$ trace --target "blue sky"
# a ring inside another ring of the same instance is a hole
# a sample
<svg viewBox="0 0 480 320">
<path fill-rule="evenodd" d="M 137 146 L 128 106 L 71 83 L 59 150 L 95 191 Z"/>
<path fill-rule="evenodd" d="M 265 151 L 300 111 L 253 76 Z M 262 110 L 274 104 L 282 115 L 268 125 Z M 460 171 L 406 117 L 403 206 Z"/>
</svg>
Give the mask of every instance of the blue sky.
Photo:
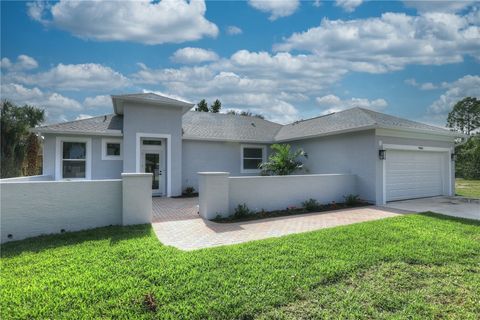
<svg viewBox="0 0 480 320">
<path fill-rule="evenodd" d="M 38 2 L 2 1 L 1 6 L 1 95 L 18 103 L 32 104 L 46 109 L 49 122 L 64 121 L 112 112 L 110 94 L 150 91 L 195 102 L 205 98 L 210 102 L 217 98 L 221 100 L 225 109 L 247 110 L 265 115 L 267 119 L 283 123 L 358 106 L 429 123 L 444 125 L 447 113 L 455 102 L 466 96 L 480 96 L 480 2 L 429 1 L 417 2 L 348 0 L 326 1 L 200 1 L 162 0 L 164 1 Z"/>
</svg>

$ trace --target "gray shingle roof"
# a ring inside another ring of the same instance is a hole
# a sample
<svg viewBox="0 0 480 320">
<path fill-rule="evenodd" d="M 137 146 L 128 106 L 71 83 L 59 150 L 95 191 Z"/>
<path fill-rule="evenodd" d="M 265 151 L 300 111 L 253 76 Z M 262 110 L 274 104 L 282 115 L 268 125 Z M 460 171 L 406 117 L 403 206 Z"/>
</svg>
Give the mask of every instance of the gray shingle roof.
<svg viewBox="0 0 480 320">
<path fill-rule="evenodd" d="M 318 136 L 335 134 L 348 131 L 355 131 L 378 128 L 416 130 L 444 135 L 453 135 L 455 134 L 445 129 L 361 108 L 353 108 L 347 110 L 323 116 L 295 122 L 291 124 L 283 125 L 258 118 L 245 116 L 191 111 L 183 115 L 182 125 L 183 129 L 183 138 L 190 139 L 272 143 L 270 142 L 295 140 Z M 90 134 L 103 135 L 121 135 L 123 128 L 123 117 L 111 114 L 92 118 L 56 124 L 35 128 L 35 132 L 54 133 Z"/>
<path fill-rule="evenodd" d="M 61 133 L 84 134 L 109 135 L 122 135 L 123 123 L 123 116 L 109 114 L 85 119 L 54 124 L 35 128 L 31 131 L 49 133 Z"/>
<path fill-rule="evenodd" d="M 183 137 L 187 139 L 206 139 L 254 142 L 272 142 L 276 134 L 280 129 L 282 125 L 255 117 L 236 115 L 190 111 L 183 116 L 182 125 L 184 133 Z"/>
<path fill-rule="evenodd" d="M 286 141 L 324 135 L 329 135 L 349 131 L 356 131 L 364 129 L 382 128 L 415 130 L 446 135 L 454 134 L 449 130 L 393 116 L 357 107 L 322 116 L 296 122 L 283 126 L 275 137 L 275 141 Z"/>
</svg>

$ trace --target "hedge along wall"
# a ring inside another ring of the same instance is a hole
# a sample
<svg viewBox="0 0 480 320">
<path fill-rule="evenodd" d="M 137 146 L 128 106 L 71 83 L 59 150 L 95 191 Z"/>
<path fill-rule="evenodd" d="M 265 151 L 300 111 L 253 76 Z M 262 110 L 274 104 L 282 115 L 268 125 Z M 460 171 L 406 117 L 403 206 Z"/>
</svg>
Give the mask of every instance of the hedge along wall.
<svg viewBox="0 0 480 320">
<path fill-rule="evenodd" d="M 74 231 L 105 226 L 150 223 L 152 207 L 151 198 L 151 174 L 122 174 L 122 179 L 114 180 L 51 181 L 22 181 L 18 182 L 6 181 L 0 181 L 1 204 L 0 221 L 1 242 L 12 241 L 45 234 L 59 233 L 63 231 Z"/>
<path fill-rule="evenodd" d="M 229 172 L 199 172 L 199 214 L 206 219 L 213 219 L 218 215 L 225 217 L 231 215 L 239 204 L 246 204 L 249 209 L 256 211 L 264 210 L 268 211 L 284 209 L 293 206 L 300 207 L 302 202 L 311 198 L 323 203 L 338 202 L 343 202 L 346 195 L 351 194 L 357 194 L 356 176 L 351 174 L 323 174 L 275 176 L 229 177 Z"/>
</svg>

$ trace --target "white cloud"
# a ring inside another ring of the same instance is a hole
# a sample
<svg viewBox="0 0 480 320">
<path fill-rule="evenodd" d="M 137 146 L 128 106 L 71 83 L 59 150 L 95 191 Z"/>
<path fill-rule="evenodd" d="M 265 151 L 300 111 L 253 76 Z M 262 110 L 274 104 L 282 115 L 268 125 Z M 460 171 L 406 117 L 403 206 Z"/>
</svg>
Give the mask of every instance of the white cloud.
<svg viewBox="0 0 480 320">
<path fill-rule="evenodd" d="M 163 0 L 159 2 L 152 2 L 148 0 L 124 1 L 70 1 L 62 0 L 52 5 L 47 5 L 37 2 L 28 5 L 28 12 L 31 18 L 47 26 L 52 26 L 69 32 L 81 38 L 102 41 L 129 41 L 153 45 L 165 43 L 178 43 L 189 41 L 198 40 L 206 36 L 215 37 L 219 33 L 216 25 L 205 18 L 206 6 L 204 0 L 192 0 L 188 2 L 181 0 Z"/>
<path fill-rule="evenodd" d="M 380 17 L 349 20 L 333 20 L 323 19 L 320 25 L 300 33 L 295 33 L 274 46 L 275 51 L 291 51 L 295 50 L 306 51 L 325 59 L 338 59 L 339 66 L 343 66 L 352 71 L 379 73 L 400 70 L 409 64 L 436 65 L 462 62 L 464 54 L 480 58 L 480 28 L 477 20 L 470 15 L 462 16 L 445 13 L 429 13 L 419 16 L 409 16 L 403 13 L 385 13 Z"/>
<path fill-rule="evenodd" d="M 316 100 L 317 104 L 323 109 L 322 114 L 328 114 L 334 112 L 336 112 L 355 107 L 360 107 L 377 111 L 381 111 L 385 109 L 388 105 L 387 101 L 383 99 L 379 99 L 371 100 L 363 98 L 354 98 L 342 100 L 337 96 L 330 94 L 321 97 L 317 97 Z"/>
<path fill-rule="evenodd" d="M 428 110 L 430 114 L 442 115 L 446 121 L 446 116 L 452 109 L 455 103 L 468 96 L 480 98 L 480 76 L 472 75 L 467 75 L 451 83 L 445 84 L 448 89 L 435 101 L 429 106 Z"/>
<path fill-rule="evenodd" d="M 108 95 L 96 95 L 98 96 L 90 97 L 86 97 L 84 100 L 83 104 L 86 108 L 93 109 L 91 108 L 98 109 L 111 108 L 112 106 L 112 101 L 110 96 Z"/>
<path fill-rule="evenodd" d="M 297 9 L 300 3 L 299 0 L 249 0 L 248 3 L 254 8 L 266 13 L 270 14 L 269 20 L 273 21 L 279 18 L 289 16 L 293 14 Z"/>
<path fill-rule="evenodd" d="M 0 62 L 0 67 L 3 69 L 11 71 L 15 71 L 30 70 L 34 69 L 38 67 L 38 65 L 37 61 L 33 58 L 23 54 L 18 56 L 16 62 L 12 62 L 7 58 L 2 58 Z"/>
<path fill-rule="evenodd" d="M 468 1 L 454 0 L 456 1 L 448 0 L 442 0 L 428 1 L 422 0 L 424 1 L 404 1 L 405 6 L 412 8 L 414 8 L 419 12 L 457 12 L 461 11 L 475 3 L 475 1 Z"/>
<path fill-rule="evenodd" d="M 129 81 L 126 77 L 110 68 L 99 64 L 89 63 L 85 64 L 59 64 L 47 71 L 32 74 L 16 73 L 10 73 L 4 76 L 7 82 L 18 82 L 23 84 L 39 86 L 45 88 L 52 88 L 66 90 L 81 90 L 85 89 L 100 90 L 108 90 L 125 87 L 129 85 Z"/>
<path fill-rule="evenodd" d="M 77 120 L 82 120 L 94 117 L 94 116 L 86 114 L 80 114 L 74 119 Z"/>
<path fill-rule="evenodd" d="M 213 51 L 200 48 L 187 47 L 185 48 L 179 49 L 171 56 L 171 60 L 175 62 L 182 63 L 198 63 L 218 60 L 218 55 Z"/>
<path fill-rule="evenodd" d="M 229 35 L 238 35 L 243 33 L 243 30 L 240 28 L 236 26 L 228 26 L 226 29 L 226 33 Z"/>
<path fill-rule="evenodd" d="M 3 98 L 11 100 L 18 104 L 29 104 L 44 109 L 46 113 L 47 121 L 65 121 L 66 119 L 65 112 L 78 112 L 82 110 L 81 104 L 77 101 L 55 92 L 46 93 L 36 87 L 28 88 L 20 84 L 9 83 L 1 85 L 1 94 Z"/>
<path fill-rule="evenodd" d="M 411 78 L 412 79 L 406 79 L 404 82 L 409 85 L 415 87 L 419 88 L 421 90 L 432 90 L 437 89 L 441 86 L 431 83 L 433 82 L 418 83 L 415 79 Z"/>
<path fill-rule="evenodd" d="M 342 8 L 347 12 L 352 12 L 359 6 L 363 3 L 363 0 L 335 0 L 335 5 Z"/>
</svg>

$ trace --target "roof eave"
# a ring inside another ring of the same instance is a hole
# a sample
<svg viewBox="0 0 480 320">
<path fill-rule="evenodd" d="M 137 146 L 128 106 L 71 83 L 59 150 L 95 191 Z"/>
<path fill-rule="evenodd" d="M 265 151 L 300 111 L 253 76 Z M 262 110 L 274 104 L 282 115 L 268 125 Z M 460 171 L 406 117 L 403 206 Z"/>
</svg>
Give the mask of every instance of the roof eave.
<svg viewBox="0 0 480 320">
<path fill-rule="evenodd" d="M 378 128 L 378 126 L 376 125 L 367 125 L 369 126 L 365 126 L 359 127 L 346 129 L 329 132 L 326 133 L 309 135 L 298 137 L 289 138 L 281 139 L 276 139 L 275 137 L 275 142 L 285 142 L 301 140 L 308 139 L 323 137 L 328 136 L 341 134 L 355 132 L 361 131 L 370 130 Z"/>
<path fill-rule="evenodd" d="M 179 101 L 164 102 L 160 102 L 152 101 L 151 99 L 147 99 L 138 97 L 131 97 L 119 95 L 111 95 L 114 110 L 115 114 L 123 115 L 123 101 L 134 102 L 139 102 L 152 105 L 160 105 L 174 107 L 182 107 L 182 114 L 184 114 L 194 107 L 195 104 Z"/>
<path fill-rule="evenodd" d="M 455 138 L 463 138 L 468 137 L 464 134 L 459 132 L 446 130 L 447 129 L 443 129 L 443 131 L 434 131 L 425 129 L 411 128 L 405 128 L 401 127 L 389 126 L 381 125 L 383 126 L 378 126 L 378 129 L 385 129 L 402 131 L 409 132 L 413 132 L 426 134 L 433 135 L 450 137 Z"/>
<path fill-rule="evenodd" d="M 109 136 L 122 137 L 124 133 L 118 132 L 95 132 L 83 131 L 61 130 L 55 130 L 47 129 L 43 130 L 42 128 L 32 128 L 29 132 L 45 134 L 67 135 L 99 136 Z"/>
</svg>

